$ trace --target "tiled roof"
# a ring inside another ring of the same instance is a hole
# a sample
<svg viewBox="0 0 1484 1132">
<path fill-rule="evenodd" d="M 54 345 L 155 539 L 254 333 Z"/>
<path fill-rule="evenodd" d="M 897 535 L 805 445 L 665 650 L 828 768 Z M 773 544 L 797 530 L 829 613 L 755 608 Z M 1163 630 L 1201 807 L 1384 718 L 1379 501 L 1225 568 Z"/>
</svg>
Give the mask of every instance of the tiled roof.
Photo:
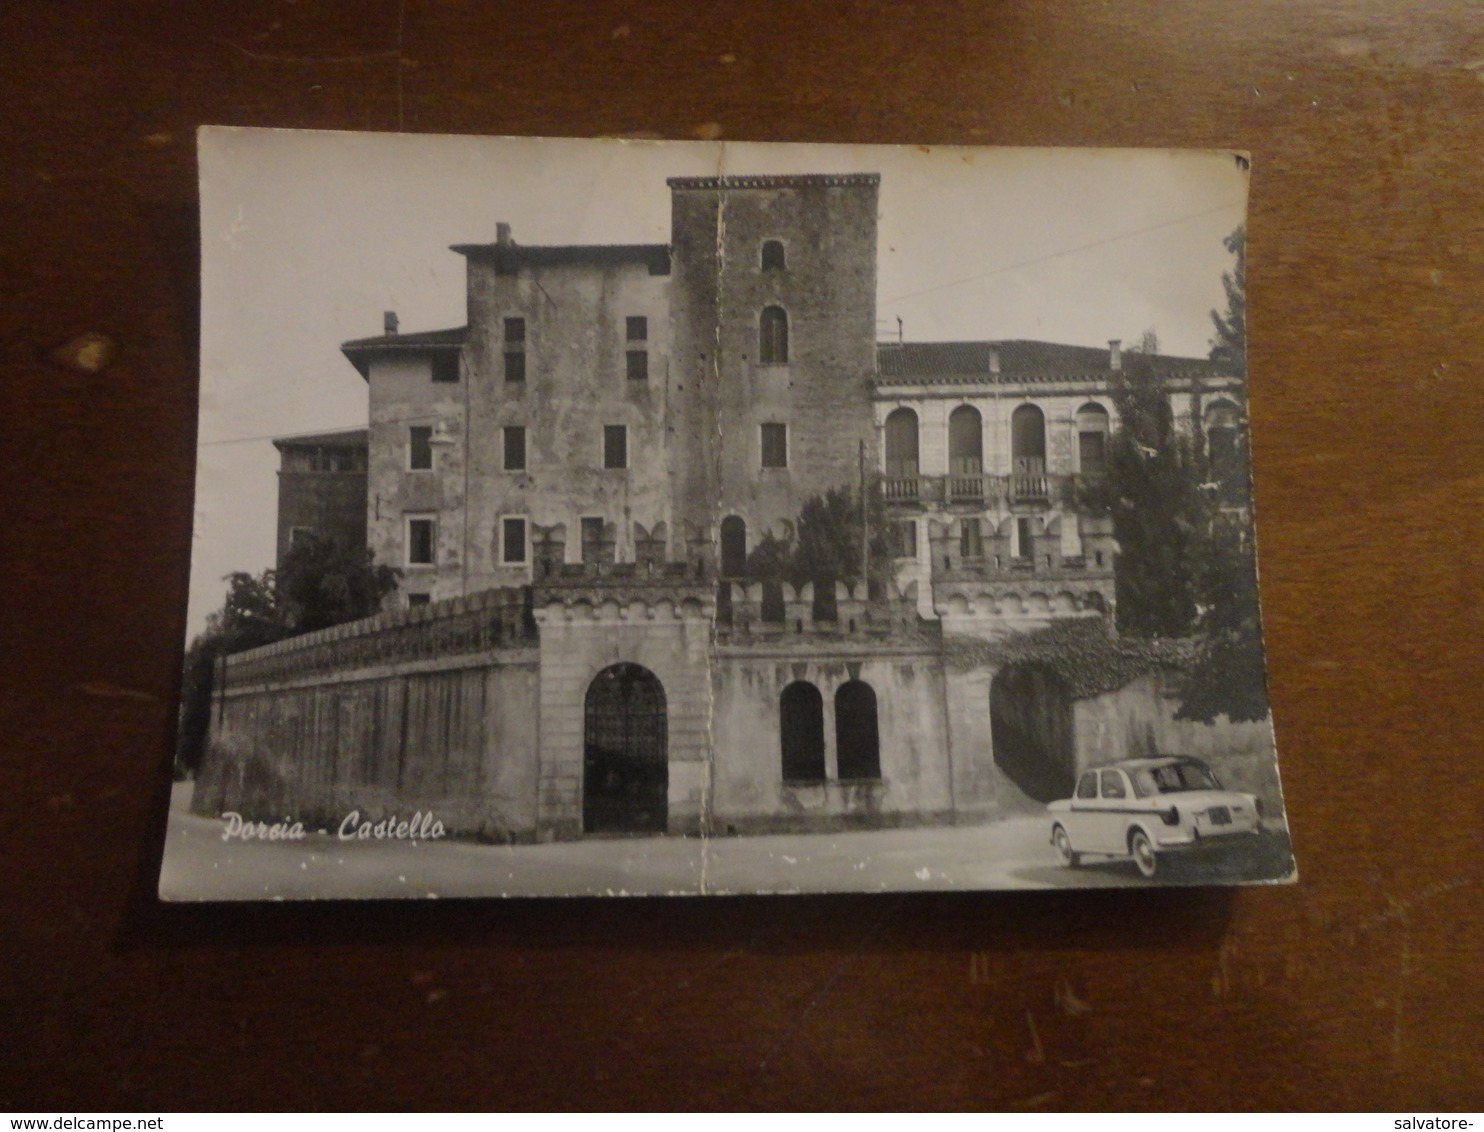
<svg viewBox="0 0 1484 1132">
<path fill-rule="evenodd" d="M 458 348 L 463 345 L 467 335 L 466 326 L 425 332 L 386 334 L 344 342 L 341 346 L 342 351 L 364 378 L 368 377 L 369 361 L 372 355 L 405 352 L 426 354 L 433 351 Z"/>
<path fill-rule="evenodd" d="M 281 450 L 288 448 L 305 447 L 360 448 L 368 447 L 368 429 L 361 428 L 316 434 L 291 436 L 276 438 L 271 442 Z"/>
<path fill-rule="evenodd" d="M 348 341 L 342 344 L 342 350 L 383 348 L 392 349 L 402 348 L 415 349 L 444 346 L 448 347 L 461 346 L 465 340 L 467 327 L 461 327 L 413 333 L 386 334 Z"/>
<path fill-rule="evenodd" d="M 760 189 L 850 186 L 879 186 L 880 175 L 873 173 L 855 174 L 744 175 L 726 175 L 711 177 L 676 177 L 666 180 L 671 189 L 695 189 L 706 190 L 729 189 Z"/>
<path fill-rule="evenodd" d="M 494 243 L 490 244 L 461 244 L 451 246 L 451 250 L 468 257 L 486 257 L 495 259 L 497 273 L 513 273 L 523 266 L 616 265 L 627 263 L 643 263 L 652 275 L 668 275 L 670 271 L 670 249 L 668 245 L 576 245 L 534 246 Z"/>
<path fill-rule="evenodd" d="M 1112 373 L 1109 349 L 1029 340 L 903 343 L 878 343 L 878 372 L 880 381 L 981 382 L 991 379 L 991 350 L 999 352 L 999 381 L 1105 378 Z M 1222 372 L 1220 365 L 1207 359 L 1151 355 L 1150 360 L 1158 372 L 1169 376 L 1191 374 L 1216 375 Z M 1137 356 L 1124 351 L 1125 366 Z"/>
</svg>

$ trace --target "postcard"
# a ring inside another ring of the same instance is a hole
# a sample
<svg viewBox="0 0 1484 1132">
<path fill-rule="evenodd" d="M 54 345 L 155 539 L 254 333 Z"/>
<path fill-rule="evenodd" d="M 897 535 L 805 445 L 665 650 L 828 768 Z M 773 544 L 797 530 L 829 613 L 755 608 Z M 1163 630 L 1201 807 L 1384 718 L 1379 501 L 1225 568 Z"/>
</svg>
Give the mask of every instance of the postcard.
<svg viewBox="0 0 1484 1132">
<path fill-rule="evenodd" d="M 201 130 L 202 328 L 198 488 L 177 769 L 159 894 L 172 901 L 915 891 L 1273 883 L 1295 879 L 1267 696 L 1251 498 L 1245 308 L 1246 155 L 1227 152 L 685 143 L 393 135 L 211 128 Z"/>
</svg>

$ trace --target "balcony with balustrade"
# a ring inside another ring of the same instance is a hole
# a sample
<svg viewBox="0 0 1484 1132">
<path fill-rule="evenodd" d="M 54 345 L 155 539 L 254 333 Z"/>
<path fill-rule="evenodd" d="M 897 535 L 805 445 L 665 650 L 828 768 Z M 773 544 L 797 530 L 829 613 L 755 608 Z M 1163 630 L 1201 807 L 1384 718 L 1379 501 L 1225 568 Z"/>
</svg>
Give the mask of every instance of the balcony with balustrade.
<svg viewBox="0 0 1484 1132">
<path fill-rule="evenodd" d="M 1007 481 L 1007 494 L 1011 503 L 1033 504 L 1037 503 L 1048 504 L 1052 498 L 1052 478 L 1047 474 L 1044 458 L 1018 457 L 1014 461 L 1014 468 Z"/>
</svg>

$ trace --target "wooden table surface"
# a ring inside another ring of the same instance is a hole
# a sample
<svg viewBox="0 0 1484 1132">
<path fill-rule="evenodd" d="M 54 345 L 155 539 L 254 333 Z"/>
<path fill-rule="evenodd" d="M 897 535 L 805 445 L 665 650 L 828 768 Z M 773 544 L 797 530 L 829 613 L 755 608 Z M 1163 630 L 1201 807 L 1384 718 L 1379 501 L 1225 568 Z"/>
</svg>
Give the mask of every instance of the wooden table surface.
<svg viewBox="0 0 1484 1132">
<path fill-rule="evenodd" d="M 240 0 L 212 3 L 34 1 L 9 5 L 0 55 L 0 458 L 4 493 L 0 836 L 0 1109 L 460 1107 L 1361 1108 L 1481 1108 L 1481 639 L 1484 557 L 1484 11 L 1470 3 L 1095 2 L 481 3 L 476 0 Z M 1301 884 L 1272 890 L 191 908 L 159 906 L 152 896 L 163 836 L 192 519 L 198 293 L 194 129 L 201 123 L 372 130 L 818 141 L 1232 147 L 1254 154 L 1249 254 L 1253 442 L 1273 703 Z M 94 373 L 53 352 L 80 333 L 106 334 L 118 353 Z"/>
</svg>

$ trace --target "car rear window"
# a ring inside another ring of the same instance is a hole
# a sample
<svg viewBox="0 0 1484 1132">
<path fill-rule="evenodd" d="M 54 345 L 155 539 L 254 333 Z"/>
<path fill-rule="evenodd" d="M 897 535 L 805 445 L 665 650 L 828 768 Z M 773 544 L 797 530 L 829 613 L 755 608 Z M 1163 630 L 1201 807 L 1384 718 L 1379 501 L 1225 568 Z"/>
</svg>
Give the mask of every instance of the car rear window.
<svg viewBox="0 0 1484 1132">
<path fill-rule="evenodd" d="M 1141 770 L 1135 775 L 1135 786 L 1138 793 L 1145 795 L 1157 793 L 1161 794 L 1195 790 L 1222 789 L 1211 770 L 1202 763 L 1191 761 Z"/>
</svg>

